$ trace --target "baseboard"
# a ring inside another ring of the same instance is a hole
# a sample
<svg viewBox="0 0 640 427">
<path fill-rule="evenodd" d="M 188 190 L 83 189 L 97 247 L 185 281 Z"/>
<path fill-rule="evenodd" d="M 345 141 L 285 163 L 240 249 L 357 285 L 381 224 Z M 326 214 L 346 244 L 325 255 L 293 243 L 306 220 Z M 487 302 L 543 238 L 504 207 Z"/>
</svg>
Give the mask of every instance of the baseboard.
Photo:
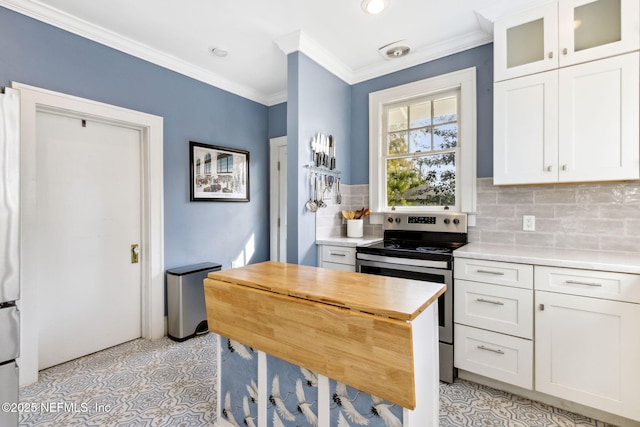
<svg viewBox="0 0 640 427">
<path fill-rule="evenodd" d="M 536 401 L 553 406 L 560 409 L 585 416 L 586 417 L 601 421 L 621 427 L 639 427 L 640 423 L 636 421 L 580 404 L 562 399 L 557 397 L 531 390 L 526 389 L 499 381 L 473 373 L 459 369 L 458 374 L 458 378 L 466 380 L 487 386 Z"/>
</svg>

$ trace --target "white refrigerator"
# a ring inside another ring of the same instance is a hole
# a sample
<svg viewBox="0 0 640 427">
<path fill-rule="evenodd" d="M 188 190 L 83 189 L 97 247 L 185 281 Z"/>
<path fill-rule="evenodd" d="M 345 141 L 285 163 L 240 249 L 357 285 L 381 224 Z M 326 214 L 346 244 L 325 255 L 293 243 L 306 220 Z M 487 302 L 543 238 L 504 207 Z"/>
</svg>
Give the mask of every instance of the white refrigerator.
<svg viewBox="0 0 640 427">
<path fill-rule="evenodd" d="M 20 296 L 20 249 L 19 245 L 20 219 L 20 193 L 19 171 L 20 161 L 19 116 L 19 92 L 13 88 L 0 89 L 0 401 L 3 405 L 0 411 L 0 426 L 18 427 L 17 405 L 19 396 L 18 367 L 15 360 L 19 355 L 20 316 L 16 303 Z"/>
</svg>

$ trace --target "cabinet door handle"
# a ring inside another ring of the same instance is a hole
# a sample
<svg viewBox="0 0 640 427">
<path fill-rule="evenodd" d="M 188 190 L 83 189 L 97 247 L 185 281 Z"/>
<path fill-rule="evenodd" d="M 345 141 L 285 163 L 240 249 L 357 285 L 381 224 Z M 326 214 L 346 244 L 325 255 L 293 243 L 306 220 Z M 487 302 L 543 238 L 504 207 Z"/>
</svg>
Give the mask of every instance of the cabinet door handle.
<svg viewBox="0 0 640 427">
<path fill-rule="evenodd" d="M 554 55 L 553 52 L 554 51 L 549 51 L 548 54 L 548 58 L 551 59 L 552 59 Z"/>
<path fill-rule="evenodd" d="M 497 271 L 494 271 L 486 270 L 479 269 L 475 271 L 478 273 L 488 274 L 497 275 L 504 275 L 505 273 Z"/>
<path fill-rule="evenodd" d="M 544 304 L 539 304 L 539 307 L 540 311 L 544 311 L 545 309 L 545 308 Z"/>
<path fill-rule="evenodd" d="M 552 170 L 552 166 L 547 166 L 546 169 L 547 172 L 551 172 Z"/>
<path fill-rule="evenodd" d="M 600 283 L 592 282 L 586 282 L 571 280 L 566 280 L 565 283 L 568 284 L 572 284 L 588 286 L 595 287 L 600 287 L 604 286 Z"/>
<path fill-rule="evenodd" d="M 504 303 L 500 301 L 489 300 L 487 299 L 481 298 L 477 298 L 476 301 L 480 302 L 493 304 L 496 305 L 504 305 Z"/>
<path fill-rule="evenodd" d="M 567 48 L 563 48 L 563 52 L 562 50 L 563 55 L 567 55 L 568 53 L 568 52 Z"/>
<path fill-rule="evenodd" d="M 562 171 L 566 171 L 567 169 L 567 165 L 565 164 L 563 165 L 562 166 Z"/>
<path fill-rule="evenodd" d="M 485 345 L 480 345 L 476 347 L 481 350 L 488 351 L 499 354 L 504 354 L 504 351 L 503 351 L 499 349 L 494 349 L 483 346 Z"/>
<path fill-rule="evenodd" d="M 333 256 L 340 256 L 344 257 L 347 255 L 343 253 L 340 253 L 330 252 L 330 255 Z"/>
</svg>

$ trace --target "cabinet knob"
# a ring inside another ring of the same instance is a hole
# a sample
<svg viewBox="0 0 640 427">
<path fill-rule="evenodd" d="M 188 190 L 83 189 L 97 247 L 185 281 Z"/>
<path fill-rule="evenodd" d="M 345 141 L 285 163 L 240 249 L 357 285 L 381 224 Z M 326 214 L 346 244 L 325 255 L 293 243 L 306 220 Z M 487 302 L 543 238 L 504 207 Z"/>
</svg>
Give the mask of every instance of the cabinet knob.
<svg viewBox="0 0 640 427">
<path fill-rule="evenodd" d="M 552 59 L 554 55 L 553 52 L 554 51 L 549 51 L 548 54 L 548 58 L 551 59 Z"/>
<path fill-rule="evenodd" d="M 563 165 L 562 166 L 562 171 L 566 171 L 567 169 L 567 165 L 565 164 Z"/>
<path fill-rule="evenodd" d="M 545 309 L 545 308 L 544 304 L 539 304 L 539 307 L 540 311 L 544 311 Z"/>
<path fill-rule="evenodd" d="M 549 172 L 553 171 L 552 170 L 552 166 L 550 165 L 546 167 L 546 171 Z"/>
<path fill-rule="evenodd" d="M 562 53 L 564 54 L 562 55 L 567 55 L 568 53 L 568 52 L 567 48 L 563 48 Z"/>
</svg>

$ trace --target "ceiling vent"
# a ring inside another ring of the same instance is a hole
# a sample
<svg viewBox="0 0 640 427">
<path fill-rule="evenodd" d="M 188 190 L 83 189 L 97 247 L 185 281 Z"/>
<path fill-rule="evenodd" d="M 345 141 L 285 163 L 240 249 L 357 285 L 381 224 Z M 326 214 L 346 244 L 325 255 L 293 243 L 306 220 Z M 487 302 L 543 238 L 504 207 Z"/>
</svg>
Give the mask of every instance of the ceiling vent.
<svg viewBox="0 0 640 427">
<path fill-rule="evenodd" d="M 395 59 L 403 57 L 409 54 L 411 50 L 410 46 L 408 44 L 407 40 L 400 40 L 381 47 L 378 50 L 383 57 L 387 60 Z"/>
</svg>

